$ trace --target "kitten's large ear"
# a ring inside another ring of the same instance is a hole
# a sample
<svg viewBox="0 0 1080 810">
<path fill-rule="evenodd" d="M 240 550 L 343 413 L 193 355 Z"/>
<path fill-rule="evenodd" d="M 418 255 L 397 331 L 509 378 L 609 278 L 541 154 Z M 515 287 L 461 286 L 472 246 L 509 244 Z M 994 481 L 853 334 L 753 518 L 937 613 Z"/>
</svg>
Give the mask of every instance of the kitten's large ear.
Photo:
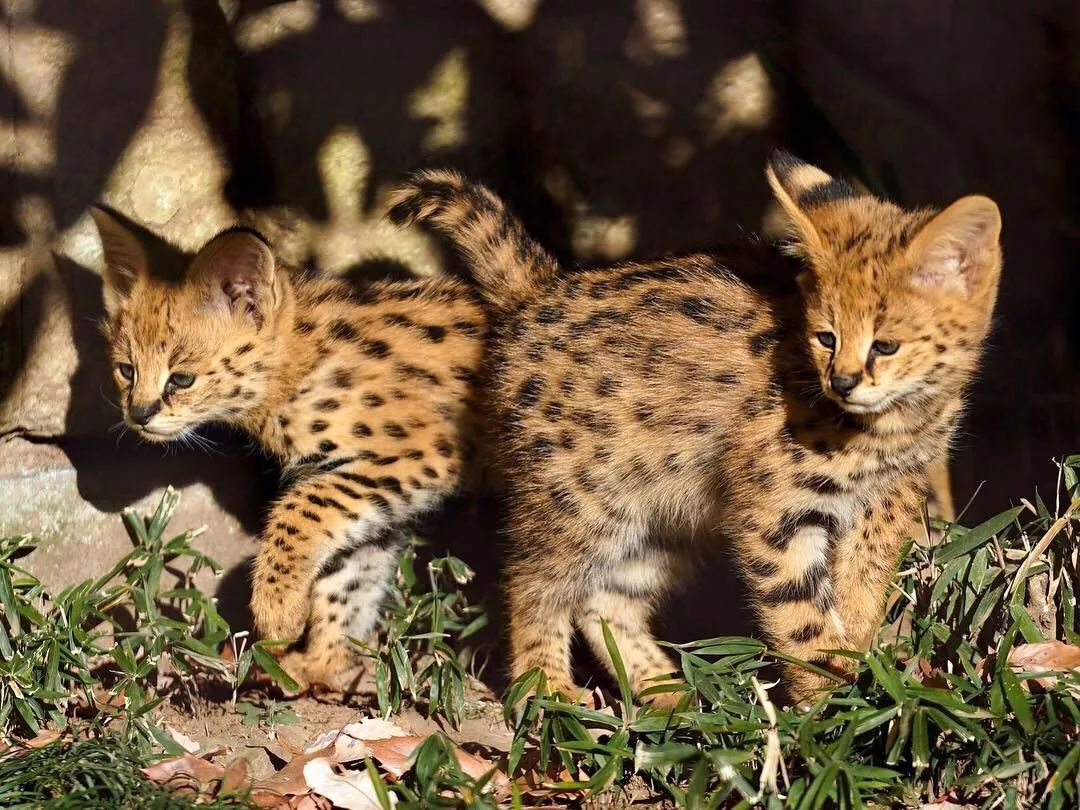
<svg viewBox="0 0 1080 810">
<path fill-rule="evenodd" d="M 106 312 L 111 318 L 127 299 L 136 280 L 148 272 L 146 253 L 140 241 L 132 231 L 104 209 L 92 206 L 89 211 L 97 228 L 102 245 L 105 264 L 103 279 L 103 295 Z"/>
<path fill-rule="evenodd" d="M 194 256 L 189 273 L 193 282 L 202 285 L 206 303 L 210 308 L 235 313 L 251 318 L 260 329 L 267 317 L 277 305 L 279 297 L 275 283 L 275 260 L 267 244 L 255 234 L 248 231 L 236 230 L 223 233 L 211 240 Z"/>
<path fill-rule="evenodd" d="M 986 196 L 967 196 L 954 203 L 930 220 L 914 238 L 907 253 L 912 272 L 911 281 L 917 287 L 958 293 L 968 298 L 974 298 L 996 287 L 1001 267 L 1001 254 L 999 242 L 1001 219 L 997 205 Z"/>
<path fill-rule="evenodd" d="M 821 169 L 799 160 L 786 151 L 777 150 L 770 158 L 766 168 L 766 176 L 775 198 L 780 205 L 786 219 L 788 232 L 793 241 L 794 252 L 809 259 L 824 255 L 824 244 L 806 208 L 816 202 L 825 202 L 820 191 L 832 189 L 843 192 L 843 196 L 854 196 L 854 190 L 844 181 L 836 180 Z"/>
</svg>

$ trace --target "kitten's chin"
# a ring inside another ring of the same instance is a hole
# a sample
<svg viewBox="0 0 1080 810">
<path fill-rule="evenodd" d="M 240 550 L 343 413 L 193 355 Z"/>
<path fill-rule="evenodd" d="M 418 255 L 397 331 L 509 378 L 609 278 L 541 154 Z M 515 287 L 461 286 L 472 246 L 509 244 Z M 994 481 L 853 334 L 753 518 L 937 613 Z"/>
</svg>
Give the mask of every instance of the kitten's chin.
<svg viewBox="0 0 1080 810">
<path fill-rule="evenodd" d="M 859 415 L 864 415 L 879 414 L 887 410 L 894 402 L 895 398 L 888 395 L 883 396 L 871 401 L 867 400 L 861 401 L 844 400 L 830 393 L 829 396 L 837 405 L 842 410 L 848 413 Z"/>
<path fill-rule="evenodd" d="M 136 428 L 136 433 L 142 438 L 148 441 L 156 443 L 164 443 L 173 440 L 179 433 L 180 431 L 166 432 L 144 428 Z"/>
<path fill-rule="evenodd" d="M 167 426 L 153 424 L 145 426 L 137 425 L 129 422 L 128 425 L 136 435 L 147 441 L 155 443 L 165 443 L 173 440 L 179 437 L 185 431 L 185 426 L 176 427 L 171 429 Z"/>
</svg>

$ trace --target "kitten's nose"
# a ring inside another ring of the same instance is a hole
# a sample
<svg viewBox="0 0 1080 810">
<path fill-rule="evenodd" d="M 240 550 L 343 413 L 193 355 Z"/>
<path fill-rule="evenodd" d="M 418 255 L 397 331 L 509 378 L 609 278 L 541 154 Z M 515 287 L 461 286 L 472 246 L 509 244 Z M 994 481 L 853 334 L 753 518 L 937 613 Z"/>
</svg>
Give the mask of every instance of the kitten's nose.
<svg viewBox="0 0 1080 810">
<path fill-rule="evenodd" d="M 843 397 L 848 396 L 854 388 L 858 385 L 862 378 L 862 373 L 859 372 L 853 375 L 841 375 L 835 374 L 830 377 L 830 384 L 833 390 Z"/>
<path fill-rule="evenodd" d="M 160 399 L 150 403 L 142 404 L 132 404 L 129 409 L 129 414 L 132 420 L 140 426 L 144 426 L 160 411 L 162 403 Z"/>
</svg>

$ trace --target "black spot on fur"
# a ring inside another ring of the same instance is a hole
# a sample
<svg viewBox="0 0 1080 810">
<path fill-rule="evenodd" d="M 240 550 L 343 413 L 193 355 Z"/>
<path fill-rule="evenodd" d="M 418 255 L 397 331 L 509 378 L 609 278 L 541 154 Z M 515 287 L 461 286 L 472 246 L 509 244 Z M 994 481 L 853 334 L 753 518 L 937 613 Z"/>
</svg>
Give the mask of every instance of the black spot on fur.
<svg viewBox="0 0 1080 810">
<path fill-rule="evenodd" d="M 557 401 L 551 401 L 546 404 L 543 409 L 543 413 L 546 419 L 551 422 L 557 422 L 562 418 L 563 412 L 563 407 L 561 403 Z"/>
<path fill-rule="evenodd" d="M 328 440 L 322 440 L 319 444 L 319 450 L 323 453 L 329 454 L 336 450 L 338 446 L 335 442 Z"/>
<path fill-rule="evenodd" d="M 550 490 L 550 497 L 553 504 L 562 511 L 568 513 L 575 514 L 579 511 L 574 497 L 570 490 L 563 487 L 555 487 Z"/>
<path fill-rule="evenodd" d="M 310 423 L 310 431 L 313 433 L 320 433 L 326 430 L 330 426 L 327 422 L 323 420 L 315 420 Z"/>
<path fill-rule="evenodd" d="M 330 411 L 334 411 L 340 408 L 340 402 L 331 398 L 325 398 L 314 403 L 313 408 L 316 410 L 325 412 Z"/>
<path fill-rule="evenodd" d="M 432 385 L 441 385 L 441 381 L 437 375 L 428 370 L 418 366 L 406 363 L 398 363 L 395 367 L 398 373 L 407 378 L 417 379 Z"/>
<path fill-rule="evenodd" d="M 700 296 L 688 296 L 679 301 L 678 308 L 681 313 L 695 322 L 704 324 L 709 322 L 713 311 L 715 307 L 712 301 Z"/>
<path fill-rule="evenodd" d="M 596 388 L 596 394 L 601 397 L 607 397 L 612 395 L 619 387 L 620 383 L 614 374 L 606 373 L 600 379 Z"/>
<path fill-rule="evenodd" d="M 375 488 L 377 485 L 374 479 L 364 475 L 345 471 L 340 471 L 335 474 L 340 477 L 368 488 Z"/>
<path fill-rule="evenodd" d="M 375 408 L 380 407 L 385 404 L 385 400 L 380 395 L 372 393 L 365 393 L 361 398 L 362 404 L 370 408 Z"/>
<path fill-rule="evenodd" d="M 357 339 L 358 335 L 356 329 L 349 323 L 341 319 L 336 319 L 330 322 L 329 329 L 330 334 L 334 339 L 346 341 L 353 341 Z"/>
<path fill-rule="evenodd" d="M 358 422 L 352 426 L 352 434 L 358 438 L 366 438 L 374 435 L 372 430 L 366 423 Z"/>
<path fill-rule="evenodd" d="M 385 422 L 383 428 L 385 434 L 393 438 L 406 438 L 408 434 L 404 427 L 395 422 Z"/>
<path fill-rule="evenodd" d="M 300 319 L 296 322 L 295 329 L 298 334 L 309 334 L 315 330 L 315 323 L 306 319 Z"/>
<path fill-rule="evenodd" d="M 776 326 L 756 334 L 751 338 L 750 345 L 750 352 L 758 358 L 775 346 L 779 339 L 779 330 Z"/>
<path fill-rule="evenodd" d="M 553 306 L 545 306 L 538 309 L 535 320 L 537 324 L 541 324 L 548 325 L 557 323 L 561 321 L 565 318 L 565 311 L 561 308 Z"/>
<path fill-rule="evenodd" d="M 851 184 L 842 179 L 833 178 L 828 181 L 814 186 L 804 191 L 798 195 L 798 203 L 803 206 L 812 206 L 830 203 L 853 198 L 859 196 L 857 192 Z"/>
<path fill-rule="evenodd" d="M 391 476 L 383 476 L 378 479 L 378 483 L 379 487 L 387 490 L 399 495 L 403 494 L 402 488 L 398 478 Z"/>
<path fill-rule="evenodd" d="M 361 351 L 366 355 L 373 358 L 386 358 L 390 353 L 390 346 L 384 341 L 376 339 L 364 341 L 361 346 Z"/>
<path fill-rule="evenodd" d="M 256 346 L 252 343 L 248 342 L 238 348 L 235 353 L 238 357 L 239 356 L 246 354 L 253 350 Z"/>
<path fill-rule="evenodd" d="M 445 458 L 451 458 L 454 454 L 454 448 L 451 442 L 445 437 L 441 436 L 436 439 L 434 445 L 436 450 L 439 455 Z"/>
<path fill-rule="evenodd" d="M 444 326 L 434 325 L 421 326 L 421 332 L 425 339 L 433 343 L 440 343 L 444 341 L 447 331 Z"/>
<path fill-rule="evenodd" d="M 801 577 L 797 577 L 780 584 L 762 594 L 762 601 L 769 604 L 776 605 L 797 601 L 809 601 L 817 598 L 828 576 L 829 571 L 827 562 L 821 560 L 804 571 Z"/>
<path fill-rule="evenodd" d="M 524 408 L 530 408 L 536 405 L 544 386 L 543 380 L 539 377 L 534 375 L 528 378 L 519 388 L 516 400 L 518 406 Z"/>
<path fill-rule="evenodd" d="M 795 630 L 791 635 L 791 640 L 797 643 L 806 643 L 820 636 L 823 631 L 823 627 L 820 623 L 814 622 L 810 622 Z"/>
<path fill-rule="evenodd" d="M 477 324 L 469 321 L 459 320 L 453 323 L 454 329 L 470 337 L 479 337 L 481 333 L 481 327 Z"/>
<path fill-rule="evenodd" d="M 821 527 L 830 538 L 836 535 L 838 528 L 838 523 L 835 516 L 814 510 L 796 514 L 788 514 L 783 517 L 779 526 L 774 530 L 765 534 L 763 539 L 769 546 L 779 551 L 786 551 L 795 533 L 801 529 L 811 527 Z"/>
<path fill-rule="evenodd" d="M 794 481 L 795 485 L 802 488 L 816 491 L 828 495 L 835 495 L 843 493 L 845 491 L 841 484 L 834 479 L 826 475 L 814 474 L 800 473 L 795 476 Z"/>
</svg>

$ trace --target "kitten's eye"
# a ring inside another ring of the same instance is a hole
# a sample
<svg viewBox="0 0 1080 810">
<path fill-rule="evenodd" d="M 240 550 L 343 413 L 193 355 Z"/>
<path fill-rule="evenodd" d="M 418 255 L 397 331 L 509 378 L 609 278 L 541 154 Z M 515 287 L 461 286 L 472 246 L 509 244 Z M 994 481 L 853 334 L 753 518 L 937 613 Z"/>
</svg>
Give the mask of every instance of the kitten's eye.
<svg viewBox="0 0 1080 810">
<path fill-rule="evenodd" d="M 189 374 L 175 373 L 170 375 L 165 386 L 172 388 L 188 388 L 193 384 L 195 377 Z"/>
<path fill-rule="evenodd" d="M 836 344 L 836 339 L 834 333 L 824 331 L 816 333 L 816 338 L 823 347 L 830 349 L 834 349 Z"/>
<path fill-rule="evenodd" d="M 134 381 L 135 371 L 133 366 L 127 363 L 121 363 L 116 367 L 120 374 L 126 381 Z"/>
<path fill-rule="evenodd" d="M 896 353 L 899 347 L 897 343 L 890 341 L 874 341 L 871 348 L 871 351 L 876 354 L 886 356 L 892 355 Z"/>
</svg>

